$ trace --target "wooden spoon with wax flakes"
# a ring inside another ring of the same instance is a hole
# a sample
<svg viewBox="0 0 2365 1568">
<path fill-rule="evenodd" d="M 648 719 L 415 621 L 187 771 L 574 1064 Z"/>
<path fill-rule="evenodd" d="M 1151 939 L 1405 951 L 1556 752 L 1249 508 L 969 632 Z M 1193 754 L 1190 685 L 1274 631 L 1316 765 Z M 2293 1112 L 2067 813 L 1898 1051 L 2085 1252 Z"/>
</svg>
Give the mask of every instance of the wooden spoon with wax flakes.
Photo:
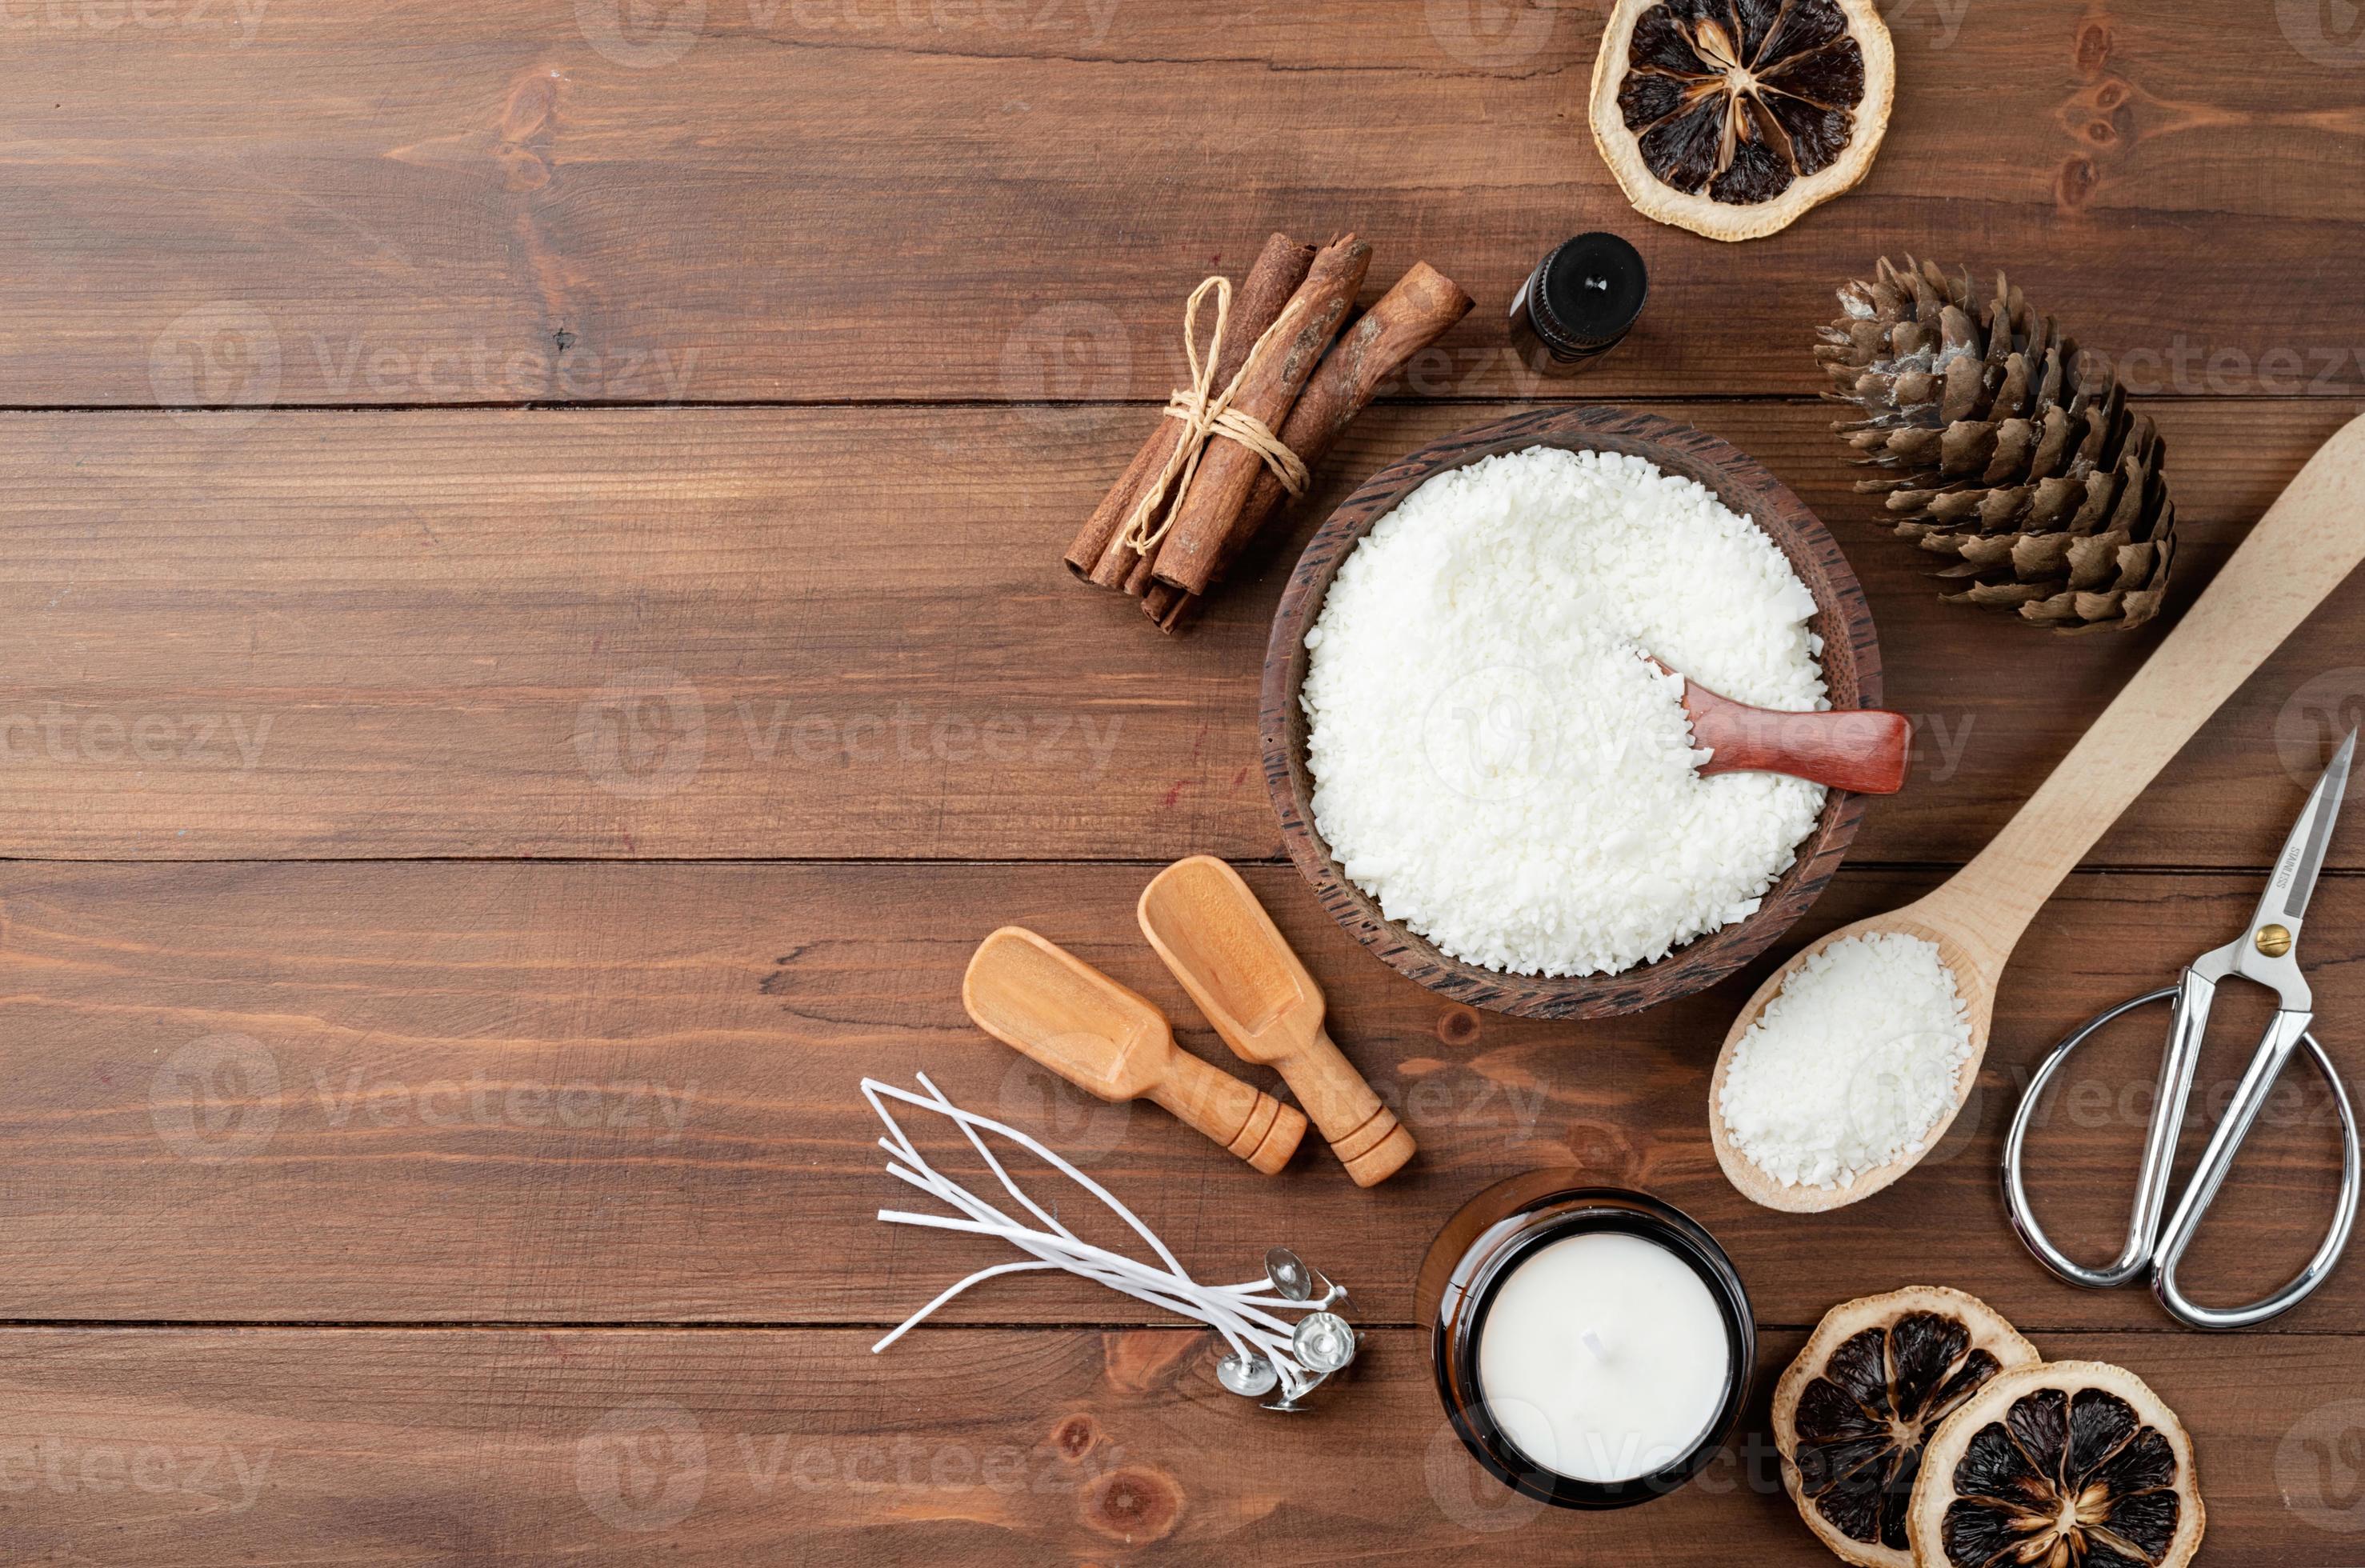
<svg viewBox="0 0 2365 1568">
<path fill-rule="evenodd" d="M 1719 1161 L 1736 1190 L 1763 1206 L 1791 1212 L 1820 1212 L 1850 1204 L 1893 1183 L 1942 1140 L 1975 1081 L 1987 1047 L 2001 974 L 2025 927 L 2083 855 L 2217 709 L 2365 558 L 2365 417 L 2345 425 L 2311 458 L 2176 627 L 2015 816 L 1972 861 L 1934 891 L 1894 912 L 1845 925 L 1791 958 L 1757 989 L 1726 1036 L 1708 1095 L 1710 1129 Z M 1814 954 L 1844 939 L 1884 931 L 1935 943 L 1966 1005 L 1971 1026 L 1970 1052 L 1956 1079 L 1954 1103 L 1921 1138 L 1921 1148 L 1837 1188 L 1786 1185 L 1768 1176 L 1734 1146 L 1721 1103 L 1736 1045 L 1793 974 Z"/>
<path fill-rule="evenodd" d="M 1714 754 L 1697 771 L 1703 777 L 1732 772 L 1773 772 L 1854 793 L 1888 794 L 1901 790 L 1911 760 L 1911 721 L 1903 713 L 1876 709 L 1790 711 L 1752 707 L 1712 691 L 1646 654 L 1645 659 L 1663 673 L 1684 681 L 1681 701 L 1691 724 L 1695 745 Z"/>
</svg>

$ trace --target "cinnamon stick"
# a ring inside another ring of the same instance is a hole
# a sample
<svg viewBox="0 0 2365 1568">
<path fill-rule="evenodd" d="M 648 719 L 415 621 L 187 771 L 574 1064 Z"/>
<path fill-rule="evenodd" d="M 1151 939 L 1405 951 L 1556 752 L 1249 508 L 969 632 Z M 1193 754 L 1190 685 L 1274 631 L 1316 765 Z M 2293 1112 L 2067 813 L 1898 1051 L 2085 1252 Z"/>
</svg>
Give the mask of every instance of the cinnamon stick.
<svg viewBox="0 0 2365 1568">
<path fill-rule="evenodd" d="M 1307 275 L 1272 331 L 1251 352 L 1230 405 L 1279 432 L 1306 384 L 1342 325 L 1369 266 L 1371 246 L 1351 234 L 1333 241 L 1317 253 Z M 1213 577 L 1216 554 L 1266 466 L 1259 453 L 1219 435 L 1210 441 L 1154 564 L 1156 580 L 1202 593 Z"/>
<path fill-rule="evenodd" d="M 1088 579 L 1096 586 L 1124 590 L 1136 599 L 1139 598 L 1154 566 L 1155 556 L 1162 541 L 1153 543 L 1148 554 L 1138 553 L 1124 536 L 1125 532 L 1121 526 L 1116 536 L 1113 537 Z M 1130 507 L 1125 515 L 1132 515 Z"/>
<path fill-rule="evenodd" d="M 1069 558 L 1072 569 L 1077 552 L 1096 538 L 1102 553 L 1085 575 L 1087 581 L 1140 598 L 1148 584 L 1158 544 L 1146 556 L 1132 547 L 1128 524 L 1146 493 L 1155 485 L 1185 436 L 1182 423 L 1164 416 L 1120 484 L 1122 494 L 1113 493 L 1090 521 Z M 1220 390 L 1238 373 L 1257 342 L 1283 312 L 1306 275 L 1316 254 L 1314 247 L 1299 244 L 1284 233 L 1273 233 L 1242 283 L 1215 350 L 1212 386 Z M 1160 506 L 1178 498 L 1170 489 Z"/>
<path fill-rule="evenodd" d="M 1316 250 L 1277 231 L 1270 236 L 1239 288 L 1216 351 L 1215 386 L 1221 388 L 1239 370 L 1252 345 L 1280 315 L 1309 271 Z M 1111 583 L 1100 569 L 1140 498 L 1169 461 L 1182 435 L 1182 421 L 1160 415 L 1151 433 L 1075 539 L 1063 561 L 1079 578 L 1119 587 L 1138 558 L 1129 548 L 1116 552 L 1123 561 Z"/>
<path fill-rule="evenodd" d="M 1158 546 L 1154 545 L 1149 553 L 1137 556 L 1134 566 L 1121 587 L 1126 595 L 1137 599 L 1142 599 L 1153 585 L 1155 565 L 1158 553 Z"/>
<path fill-rule="evenodd" d="M 1279 431 L 1280 439 L 1312 470 L 1390 375 L 1458 321 L 1473 307 L 1469 295 L 1426 263 L 1417 263 L 1326 354 Z M 1283 501 L 1283 487 L 1270 469 L 1262 469 L 1229 530 L 1216 543 L 1209 582 L 1218 579 Z M 1143 610 L 1165 631 L 1175 631 L 1196 612 L 1201 594 L 1187 593 L 1165 580 L 1163 572 L 1144 596 Z"/>
</svg>

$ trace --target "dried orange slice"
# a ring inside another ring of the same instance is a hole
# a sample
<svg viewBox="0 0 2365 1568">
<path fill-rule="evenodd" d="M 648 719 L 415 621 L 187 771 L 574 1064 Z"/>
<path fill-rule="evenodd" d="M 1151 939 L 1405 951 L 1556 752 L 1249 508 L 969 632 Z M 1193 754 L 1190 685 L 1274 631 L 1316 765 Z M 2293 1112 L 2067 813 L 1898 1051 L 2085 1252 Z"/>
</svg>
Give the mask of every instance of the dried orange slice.
<svg viewBox="0 0 2365 1568">
<path fill-rule="evenodd" d="M 1926 1285 L 1848 1302 L 1830 1311 L 1777 1385 L 1771 1414 L 1785 1484 L 1808 1527 L 1842 1560 L 1869 1568 L 1914 1568 L 1905 1523 L 1928 1436 L 1984 1386 L 2010 1369 L 2037 1363 L 2038 1352 L 2002 1316 L 1973 1295 Z"/>
<path fill-rule="evenodd" d="M 1853 187 L 1868 173 L 1888 124 L 1895 85 L 1894 50 L 1873 0 L 1616 0 L 1596 60 L 1591 88 L 1591 121 L 1597 143 L 1629 199 L 1644 216 L 1713 238 L 1734 241 L 1776 233 L 1813 207 Z"/>
<path fill-rule="evenodd" d="M 1995 1378 L 1945 1421 L 1928 1444 L 1909 1513 L 1908 1538 L 1923 1568 L 2182 1568 L 2198 1551 L 2205 1525 L 2191 1439 L 2174 1414 L 2137 1376 L 2106 1362 L 2059 1361 L 2018 1369 Z"/>
</svg>

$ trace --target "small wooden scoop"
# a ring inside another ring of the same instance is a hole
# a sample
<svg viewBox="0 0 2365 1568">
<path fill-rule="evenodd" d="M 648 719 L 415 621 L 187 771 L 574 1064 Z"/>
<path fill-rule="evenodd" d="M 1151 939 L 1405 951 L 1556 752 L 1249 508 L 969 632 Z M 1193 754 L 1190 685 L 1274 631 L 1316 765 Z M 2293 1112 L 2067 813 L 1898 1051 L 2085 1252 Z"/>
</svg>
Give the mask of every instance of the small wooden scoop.
<svg viewBox="0 0 2365 1568">
<path fill-rule="evenodd" d="M 1359 1186 L 1372 1187 L 1401 1168 L 1416 1150 L 1413 1139 L 1323 1030 L 1326 999 L 1244 880 L 1224 861 L 1202 855 L 1179 861 L 1154 879 L 1138 900 L 1138 918 L 1148 939 L 1226 1043 L 1242 1058 L 1278 1069 Z"/>
<path fill-rule="evenodd" d="M 1176 1047 L 1167 1021 L 1153 1003 L 1036 933 L 1011 925 L 990 934 L 973 955 L 963 981 L 963 1003 L 979 1027 L 1085 1091 L 1113 1102 L 1147 1097 L 1267 1175 L 1279 1171 L 1293 1155 L 1307 1125 L 1303 1114 Z"/>
<path fill-rule="evenodd" d="M 2365 417 L 2345 425 L 2312 457 L 2180 622 L 2022 809 L 1975 858 L 1933 892 L 1895 911 L 1845 925 L 1792 958 L 1760 985 L 1727 1034 L 1709 1092 L 1712 1144 L 1728 1179 L 1743 1195 L 1771 1209 L 1821 1212 L 1852 1204 L 1889 1186 L 1940 1143 L 1978 1075 L 1989 1040 L 1998 985 L 2012 949 L 2030 923 L 2090 847 L 2216 711 L 2365 557 Z M 1970 1055 L 1957 1075 L 1955 1103 L 1923 1136 L 1919 1148 L 1840 1188 L 1783 1185 L 1772 1180 L 1734 1146 L 1721 1106 L 1735 1047 L 1789 979 L 1813 955 L 1834 942 L 1876 932 L 1897 932 L 1933 943 L 1955 979 L 1971 1025 Z"/>
<path fill-rule="evenodd" d="M 1903 786 L 1910 762 L 1911 722 L 1905 714 L 1882 709 L 1788 711 L 1753 707 L 1718 694 L 1645 655 L 1654 667 L 1686 681 L 1681 700 L 1691 723 L 1696 745 L 1715 755 L 1697 770 L 1702 777 L 1741 771 L 1780 773 L 1849 792 L 1873 794 L 1895 793 Z"/>
</svg>

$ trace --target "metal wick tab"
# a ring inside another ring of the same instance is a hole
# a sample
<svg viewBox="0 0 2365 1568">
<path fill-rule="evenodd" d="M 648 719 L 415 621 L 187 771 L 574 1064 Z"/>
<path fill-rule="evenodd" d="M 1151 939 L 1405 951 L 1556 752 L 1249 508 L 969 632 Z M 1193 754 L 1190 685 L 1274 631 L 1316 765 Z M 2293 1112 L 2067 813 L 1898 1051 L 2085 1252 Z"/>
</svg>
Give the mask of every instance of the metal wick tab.
<svg viewBox="0 0 2365 1568">
<path fill-rule="evenodd" d="M 1330 1307 L 1346 1298 L 1347 1291 L 1307 1264 L 1289 1248 L 1274 1247 L 1265 1256 L 1267 1280 L 1279 1302 L 1269 1296 L 1245 1305 L 1267 1313 L 1283 1304 L 1310 1309 L 1291 1332 L 1289 1352 L 1271 1357 L 1236 1350 L 1220 1360 L 1216 1371 L 1218 1383 L 1228 1392 L 1257 1399 L 1280 1392 L 1262 1407 L 1289 1414 L 1304 1410 L 1303 1397 L 1353 1362 L 1360 1343 L 1352 1327 Z M 1223 1288 L 1257 1296 L 1262 1287 L 1251 1284 Z"/>
<path fill-rule="evenodd" d="M 1260 1397 L 1269 1393 L 1279 1384 L 1279 1374 L 1271 1362 L 1261 1356 L 1243 1356 L 1236 1353 L 1224 1357 L 1217 1368 L 1218 1380 L 1227 1391 L 1248 1397 Z"/>
</svg>

